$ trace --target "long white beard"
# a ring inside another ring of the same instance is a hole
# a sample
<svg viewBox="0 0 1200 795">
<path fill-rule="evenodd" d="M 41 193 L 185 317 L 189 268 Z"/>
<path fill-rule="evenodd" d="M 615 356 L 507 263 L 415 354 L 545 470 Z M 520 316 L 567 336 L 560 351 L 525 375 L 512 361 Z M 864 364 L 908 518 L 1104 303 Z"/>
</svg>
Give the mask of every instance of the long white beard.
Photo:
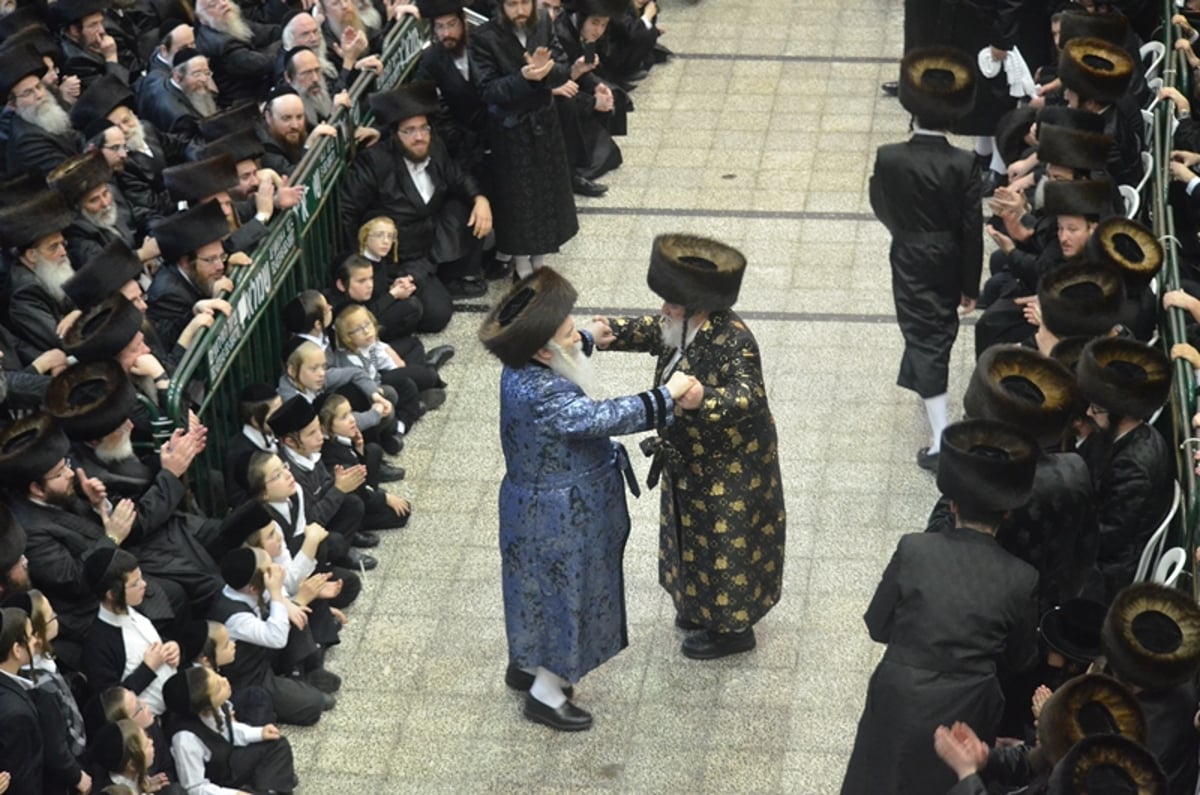
<svg viewBox="0 0 1200 795">
<path fill-rule="evenodd" d="M 356 3 L 362 24 L 370 31 L 376 31 L 380 30 L 382 24 L 382 20 L 378 11 L 369 0 L 362 2 Z"/>
<path fill-rule="evenodd" d="M 206 118 L 213 115 L 217 112 L 218 108 L 212 93 L 207 90 L 202 88 L 191 92 L 185 92 L 185 95 L 194 108 L 201 116 Z"/>
<path fill-rule="evenodd" d="M 668 350 L 677 350 L 683 347 L 684 324 L 682 320 L 678 320 L 663 314 L 661 317 L 661 332 L 664 348 Z"/>
<path fill-rule="evenodd" d="M 61 107 L 50 95 L 46 94 L 41 102 L 36 106 L 17 109 L 16 112 L 20 118 L 29 123 L 40 127 L 53 135 L 62 135 L 70 132 L 72 128 L 68 114 Z"/>
<path fill-rule="evenodd" d="M 323 34 L 320 38 L 316 53 L 320 64 L 320 68 L 323 75 L 330 78 L 336 78 L 339 73 L 339 68 L 328 58 L 328 43 Z"/>
<path fill-rule="evenodd" d="M 107 229 L 115 234 L 120 234 L 120 230 L 117 229 L 118 213 L 116 205 L 112 204 L 105 210 L 98 213 L 93 213 L 86 210 L 81 210 L 83 216 L 97 226 Z"/>
<path fill-rule="evenodd" d="M 65 296 L 62 285 L 75 274 L 68 257 L 64 256 L 56 260 L 45 259 L 39 254 L 35 254 L 34 259 L 35 263 L 34 274 L 36 278 L 51 295 L 55 301 L 61 303 Z"/>
<path fill-rule="evenodd" d="M 104 440 L 97 444 L 93 449 L 96 456 L 102 463 L 115 463 L 135 457 L 130 433 L 122 433 L 120 437 L 114 440 Z"/>
<path fill-rule="evenodd" d="M 243 17 L 240 7 L 232 5 L 230 13 L 223 19 L 219 20 L 213 19 L 206 14 L 197 11 L 197 15 L 200 16 L 202 22 L 212 28 L 245 43 L 250 43 L 253 34 Z"/>
<path fill-rule="evenodd" d="M 1040 210 L 1044 205 L 1044 201 L 1045 187 L 1048 180 L 1047 178 L 1043 177 L 1036 185 L 1031 205 L 1034 210 Z"/>
<path fill-rule="evenodd" d="M 130 131 L 126 132 L 126 138 L 129 151 L 142 151 L 146 148 L 145 137 L 145 129 L 143 124 L 140 119 L 135 122 L 134 128 Z"/>
<path fill-rule="evenodd" d="M 584 354 L 582 343 L 575 345 L 568 349 L 564 348 L 554 340 L 550 340 L 547 344 L 552 356 L 549 366 L 552 371 L 576 384 L 588 395 L 594 397 L 597 393 L 598 384 L 592 359 Z"/>
<path fill-rule="evenodd" d="M 305 108 L 305 114 L 310 128 L 331 116 L 333 111 L 333 103 L 327 87 L 322 80 L 318 93 L 314 95 L 306 92 L 301 95 L 302 101 Z"/>
</svg>

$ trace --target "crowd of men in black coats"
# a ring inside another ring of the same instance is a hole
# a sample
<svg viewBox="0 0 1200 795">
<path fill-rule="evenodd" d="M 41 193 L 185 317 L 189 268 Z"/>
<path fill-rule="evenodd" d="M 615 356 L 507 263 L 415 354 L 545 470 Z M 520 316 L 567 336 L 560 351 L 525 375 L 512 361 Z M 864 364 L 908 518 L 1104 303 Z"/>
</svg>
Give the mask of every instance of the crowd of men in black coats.
<svg viewBox="0 0 1200 795">
<path fill-rule="evenodd" d="M 0 141 L 5 169 L 0 194 L 0 486 L 0 793 L 291 791 L 296 783 L 291 750 L 276 723 L 310 725 L 335 704 L 340 680 L 324 663 L 375 559 L 378 532 L 404 527 L 413 507 L 381 486 L 406 476 L 396 459 L 412 426 L 447 398 L 439 370 L 455 353 L 448 345 L 426 349 L 418 335 L 445 329 L 457 299 L 485 293 L 485 280 L 534 268 L 577 230 L 572 192 L 601 195 L 597 177 L 618 166 L 630 91 L 664 57 L 654 0 L 473 2 L 489 21 L 474 31 L 460 0 L 423 0 L 415 6 L 369 0 L 320 0 L 315 4 L 156 0 L 58 0 L 26 3 L 0 18 Z M 223 443 L 225 509 L 204 513 L 187 489 L 187 472 L 212 439 L 196 415 L 157 446 L 153 432 L 179 364 L 217 317 L 233 312 L 227 298 L 275 216 L 303 201 L 304 189 L 289 179 L 306 152 L 322 138 L 353 134 L 358 152 L 340 187 L 344 251 L 330 264 L 329 280 L 286 300 L 279 381 L 245 386 L 238 401 L 240 432 Z M 431 34 L 411 84 L 361 97 L 376 126 L 353 129 L 336 114 L 356 101 L 349 90 L 362 73 L 382 73 L 384 35 L 405 14 L 422 17 Z M 559 200 L 530 223 L 531 197 L 544 186 Z"/>
</svg>

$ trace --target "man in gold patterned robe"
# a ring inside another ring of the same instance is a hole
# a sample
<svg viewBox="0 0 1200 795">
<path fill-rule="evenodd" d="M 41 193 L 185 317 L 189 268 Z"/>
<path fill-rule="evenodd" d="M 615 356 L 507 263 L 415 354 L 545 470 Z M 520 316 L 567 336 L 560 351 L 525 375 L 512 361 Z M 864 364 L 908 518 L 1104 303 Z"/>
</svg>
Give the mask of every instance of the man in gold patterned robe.
<svg viewBox="0 0 1200 795">
<path fill-rule="evenodd" d="M 731 309 L 737 298 L 746 263 L 741 253 L 716 241 L 684 235 L 663 235 L 655 239 L 648 276 L 649 287 L 665 301 L 661 317 L 597 318 L 597 346 L 603 349 L 646 352 L 657 356 L 655 384 L 663 384 L 676 370 L 696 377 L 700 383 L 676 403 L 676 420 L 643 443 L 643 450 L 654 456 L 650 474 L 650 487 L 662 476 L 659 577 L 661 585 L 671 594 L 677 611 L 676 626 L 689 631 L 681 647 L 684 655 L 694 659 L 713 659 L 755 648 L 754 626 L 780 599 L 785 539 L 785 513 L 774 420 L 769 410 L 757 342 L 743 321 Z"/>
</svg>

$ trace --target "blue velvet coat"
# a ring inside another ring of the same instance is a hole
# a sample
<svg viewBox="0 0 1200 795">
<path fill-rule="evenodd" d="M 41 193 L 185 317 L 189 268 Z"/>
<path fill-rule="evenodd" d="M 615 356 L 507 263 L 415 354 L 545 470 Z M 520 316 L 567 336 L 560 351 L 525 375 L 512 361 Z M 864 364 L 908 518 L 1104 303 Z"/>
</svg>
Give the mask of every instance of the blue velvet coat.
<svg viewBox="0 0 1200 795">
<path fill-rule="evenodd" d="M 501 379 L 501 439 L 507 470 L 499 494 L 500 541 L 503 593 L 510 662 L 522 667 L 542 666 L 573 683 L 627 646 L 622 559 L 630 527 L 622 477 L 630 470 L 625 450 L 608 436 L 650 430 L 668 421 L 674 406 L 664 386 L 638 395 L 602 401 L 591 400 L 575 383 L 535 363 L 517 369 L 505 367 Z"/>
</svg>

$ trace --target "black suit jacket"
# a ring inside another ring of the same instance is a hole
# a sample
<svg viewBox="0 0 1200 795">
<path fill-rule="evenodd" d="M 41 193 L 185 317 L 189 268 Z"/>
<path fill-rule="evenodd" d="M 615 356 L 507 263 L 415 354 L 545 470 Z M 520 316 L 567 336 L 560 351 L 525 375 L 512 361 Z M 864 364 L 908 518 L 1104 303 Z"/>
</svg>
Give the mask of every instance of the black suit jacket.
<svg viewBox="0 0 1200 795">
<path fill-rule="evenodd" d="M 64 161 L 81 151 L 81 140 L 79 135 L 72 130 L 62 135 L 53 135 L 43 128 L 29 123 L 14 114 L 12 119 L 9 138 L 6 150 L 6 171 L 11 175 L 32 171 L 43 177 Z"/>
<path fill-rule="evenodd" d="M 474 164 L 473 154 L 482 157 L 485 144 L 484 133 L 486 128 L 487 108 L 473 82 L 475 69 L 468 48 L 467 53 L 468 77 L 464 78 L 455 64 L 453 55 L 443 47 L 435 43 L 422 53 L 413 80 L 433 80 L 437 84 L 442 111 L 435 123 L 438 135 L 451 153 L 458 158 Z"/>
<path fill-rule="evenodd" d="M 4 767 L 11 775 L 8 795 L 41 795 L 45 792 L 44 783 L 44 746 L 38 713 L 31 697 L 21 686 L 6 674 L 0 672 L 0 757 Z"/>
<path fill-rule="evenodd" d="M 142 120 L 151 122 L 160 130 L 184 135 L 192 139 L 199 135 L 198 124 L 201 115 L 184 94 L 169 78 L 152 80 L 148 76 L 142 83 L 138 103 L 138 115 Z"/>
<path fill-rule="evenodd" d="M 130 83 L 130 69 L 118 61 L 113 63 L 106 62 L 101 56 L 85 50 L 64 34 L 58 39 L 63 51 L 64 63 L 59 72 L 63 75 L 74 75 L 80 78 L 81 92 L 86 90 L 97 78 L 106 75 L 114 75 L 127 85 Z"/>
<path fill-rule="evenodd" d="M 156 273 L 146 296 L 148 307 L 147 315 L 163 342 L 172 345 L 178 340 L 180 334 L 192 317 L 192 308 L 196 301 L 211 297 L 203 294 L 193 283 L 184 276 L 177 264 L 162 266 Z"/>
<path fill-rule="evenodd" d="M 17 263 L 11 272 L 11 293 L 8 305 L 8 318 L 15 333 L 33 347 L 42 352 L 55 348 L 60 348 L 62 344 L 56 332 L 56 327 L 63 315 L 63 307 L 49 293 L 32 270 Z"/>
<path fill-rule="evenodd" d="M 276 25 L 265 25 L 246 20 L 252 34 L 250 43 L 240 41 L 199 22 L 195 25 L 195 45 L 197 50 L 208 58 L 215 82 L 220 91 L 219 100 L 223 107 L 230 107 L 250 101 L 264 100 L 270 88 L 275 57 L 280 45 L 280 27 Z"/>
</svg>

